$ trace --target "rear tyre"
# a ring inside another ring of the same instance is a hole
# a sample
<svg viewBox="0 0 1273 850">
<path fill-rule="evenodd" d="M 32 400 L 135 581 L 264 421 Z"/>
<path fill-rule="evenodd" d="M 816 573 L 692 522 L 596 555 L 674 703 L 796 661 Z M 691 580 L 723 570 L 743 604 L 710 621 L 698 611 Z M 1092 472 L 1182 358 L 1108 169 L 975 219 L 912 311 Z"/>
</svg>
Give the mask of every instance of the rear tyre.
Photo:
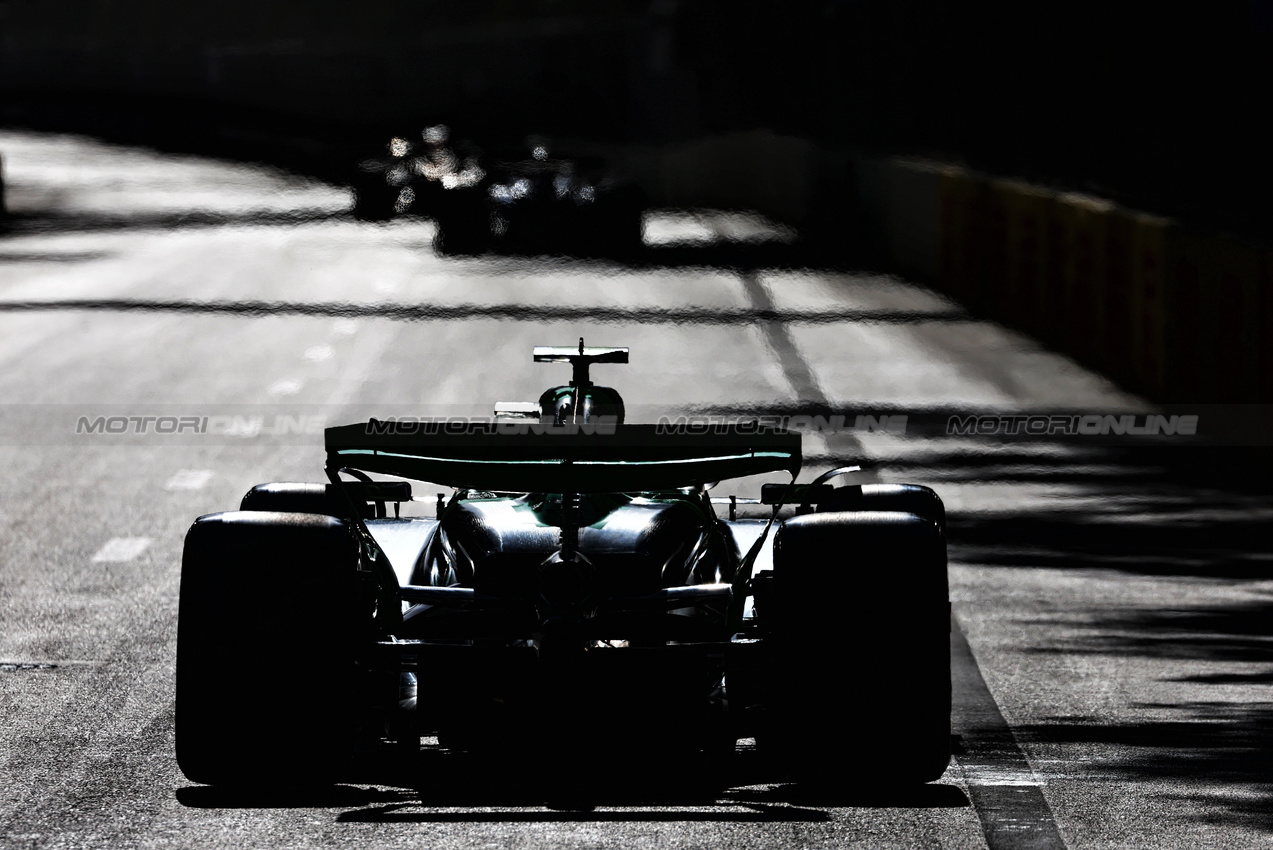
<svg viewBox="0 0 1273 850">
<path fill-rule="evenodd" d="M 625 258 L 636 256 L 644 246 L 643 235 L 643 215 L 646 205 L 644 195 L 634 186 L 621 186 L 603 196 L 603 200 L 598 202 L 598 210 L 592 215 L 591 242 L 587 247 L 590 251 L 602 256 Z"/>
<path fill-rule="evenodd" d="M 818 512 L 886 511 L 912 513 L 935 523 L 944 531 L 945 527 L 945 514 L 944 505 L 939 496 L 931 488 L 912 484 L 890 484 L 874 483 L 836 488 L 830 498 L 819 504 Z"/>
<path fill-rule="evenodd" d="M 400 188 L 388 184 L 385 173 L 381 170 L 360 170 L 355 173 L 352 182 L 353 203 L 352 211 L 355 218 L 362 221 L 381 222 L 393 218 L 395 211 L 395 203 L 400 193 Z"/>
<path fill-rule="evenodd" d="M 951 692 L 949 653 L 949 608 L 944 537 L 935 523 L 914 514 L 897 512 L 815 513 L 791 518 L 780 528 L 774 542 L 774 577 L 768 611 L 760 611 L 773 642 L 773 692 L 770 699 L 768 738 L 793 779 L 839 791 L 852 786 L 855 777 L 864 782 L 921 783 L 939 779 L 949 763 Z"/>
<path fill-rule="evenodd" d="M 241 500 L 239 511 L 265 511 L 316 514 L 346 518 L 350 512 L 347 503 L 328 484 L 314 483 L 281 482 L 255 485 Z"/>
<path fill-rule="evenodd" d="M 470 189 L 450 192 L 439 201 L 433 215 L 436 227 L 434 245 L 436 251 L 442 255 L 459 256 L 480 254 L 488 250 L 492 245 L 491 214 L 484 199 L 484 192 Z"/>
<path fill-rule="evenodd" d="M 329 516 L 254 511 L 215 514 L 199 518 L 186 535 L 180 591 L 176 680 L 176 754 L 181 771 L 193 782 L 230 786 L 331 783 L 341 777 L 354 750 L 357 680 L 354 654 L 362 623 L 356 574 L 357 548 L 345 522 Z"/>
<path fill-rule="evenodd" d="M 434 246 L 438 253 L 445 256 L 475 256 L 484 253 L 490 246 L 490 240 L 487 228 L 477 226 L 472 223 L 463 223 L 453 222 L 446 225 L 439 224 Z"/>
</svg>

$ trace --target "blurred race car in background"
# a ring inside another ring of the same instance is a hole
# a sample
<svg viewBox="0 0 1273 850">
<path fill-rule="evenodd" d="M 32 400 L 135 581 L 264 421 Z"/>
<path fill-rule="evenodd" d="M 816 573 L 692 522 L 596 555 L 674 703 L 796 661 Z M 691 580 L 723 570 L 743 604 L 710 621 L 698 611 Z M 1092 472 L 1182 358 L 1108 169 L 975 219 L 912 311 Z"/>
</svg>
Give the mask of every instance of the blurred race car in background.
<svg viewBox="0 0 1273 850">
<path fill-rule="evenodd" d="M 509 157 L 485 156 L 469 142 L 452 144 L 448 127 L 437 125 L 424 129 L 419 143 L 398 136 L 389 141 L 387 155 L 362 161 L 354 179 L 354 215 L 362 220 L 381 221 L 400 215 L 416 214 L 432 218 L 437 226 L 435 247 L 449 254 L 473 254 L 491 251 L 600 255 L 627 254 L 641 247 L 645 198 L 639 187 L 611 176 L 600 161 L 551 157 L 546 139 L 532 137 L 527 140 L 527 152 Z"/>
<path fill-rule="evenodd" d="M 476 149 L 468 143 L 460 143 L 461 152 L 451 146 L 450 129 L 443 124 L 425 128 L 418 143 L 397 135 L 390 140 L 383 155 L 363 160 L 358 167 L 353 182 L 355 217 L 371 221 L 386 220 L 398 215 L 423 212 L 432 208 L 437 200 L 436 196 L 446 189 L 473 186 L 485 176 L 478 163 Z"/>
</svg>

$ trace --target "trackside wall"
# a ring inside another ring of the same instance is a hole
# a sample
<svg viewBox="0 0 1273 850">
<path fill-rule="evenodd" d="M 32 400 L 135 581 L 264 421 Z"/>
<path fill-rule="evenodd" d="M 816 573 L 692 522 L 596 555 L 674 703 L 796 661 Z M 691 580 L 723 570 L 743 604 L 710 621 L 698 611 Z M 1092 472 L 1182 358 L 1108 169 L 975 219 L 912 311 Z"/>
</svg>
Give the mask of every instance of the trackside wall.
<svg viewBox="0 0 1273 850">
<path fill-rule="evenodd" d="M 1273 401 L 1273 251 L 1226 235 L 1189 229 L 1172 220 L 1123 207 L 1103 199 L 972 173 L 961 168 L 899 158 L 856 158 L 862 216 L 886 263 L 904 275 L 928 284 L 983 313 L 1016 326 L 1156 402 L 1175 405 L 1244 405 L 1245 421 L 1225 427 L 1232 437 L 1273 425 L 1260 406 Z"/>
</svg>

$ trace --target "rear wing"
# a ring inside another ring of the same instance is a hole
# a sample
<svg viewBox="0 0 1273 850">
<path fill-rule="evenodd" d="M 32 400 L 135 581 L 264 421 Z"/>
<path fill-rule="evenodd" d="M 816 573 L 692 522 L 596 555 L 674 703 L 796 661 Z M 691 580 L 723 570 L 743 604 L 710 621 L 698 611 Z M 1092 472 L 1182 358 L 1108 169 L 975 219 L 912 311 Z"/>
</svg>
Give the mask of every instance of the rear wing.
<svg viewBox="0 0 1273 850">
<path fill-rule="evenodd" d="M 510 427 L 509 423 L 389 423 L 373 421 L 325 429 L 328 472 L 346 469 L 391 475 L 464 489 L 535 493 L 606 493 L 668 490 L 783 470 L 794 477 L 801 467 L 801 435 L 756 425 L 713 426 L 701 433 L 686 433 L 666 426 L 622 424 L 608 427 L 561 428 L 532 426 Z"/>
</svg>

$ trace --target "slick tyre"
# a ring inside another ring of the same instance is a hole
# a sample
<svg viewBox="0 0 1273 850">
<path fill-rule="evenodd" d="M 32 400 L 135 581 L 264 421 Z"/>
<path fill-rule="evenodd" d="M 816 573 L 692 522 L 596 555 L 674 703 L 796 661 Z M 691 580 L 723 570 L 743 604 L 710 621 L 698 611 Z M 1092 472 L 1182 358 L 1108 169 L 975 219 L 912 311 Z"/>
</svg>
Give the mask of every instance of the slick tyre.
<svg viewBox="0 0 1273 850">
<path fill-rule="evenodd" d="M 329 485 L 318 483 L 279 482 L 255 485 L 241 500 L 239 511 L 265 511 L 316 514 L 346 518 L 350 512 L 348 505 Z"/>
<path fill-rule="evenodd" d="M 395 213 L 395 204 L 400 191 L 397 187 L 388 185 L 384 174 L 379 171 L 366 172 L 361 170 L 355 174 L 352 183 L 353 202 L 352 211 L 355 218 L 361 221 L 381 222 L 391 219 Z"/>
<path fill-rule="evenodd" d="M 360 625 L 356 572 L 357 548 L 345 522 L 329 516 L 254 511 L 215 514 L 199 518 L 187 533 L 182 566 L 177 645 L 175 730 L 178 765 L 189 780 L 206 784 L 247 787 L 265 785 L 330 783 L 339 779 L 353 752 L 356 679 L 354 652 Z"/>
<path fill-rule="evenodd" d="M 433 214 L 436 228 L 433 248 L 441 255 L 454 256 L 477 255 L 489 250 L 492 242 L 491 223 L 491 213 L 486 204 L 473 190 L 459 190 L 454 196 L 443 199 Z"/>
<path fill-rule="evenodd" d="M 444 223 L 439 221 L 434 244 L 435 250 L 440 254 L 447 256 L 475 256 L 483 253 L 490 247 L 490 238 L 489 229 L 484 222 L 452 221 Z"/>
<path fill-rule="evenodd" d="M 636 187 L 625 186 L 608 193 L 604 200 L 598 204 L 598 210 L 593 214 L 591 227 L 583 229 L 591 234 L 589 247 L 590 252 L 602 256 L 626 258 L 636 255 L 644 246 L 643 235 L 643 215 L 646 205 L 644 196 Z"/>
<path fill-rule="evenodd" d="M 934 522 L 944 531 L 945 527 L 945 512 L 943 503 L 933 489 L 919 485 L 909 484 L 888 484 L 877 483 L 841 487 L 836 489 L 831 497 L 819 505 L 818 512 L 889 511 L 911 513 Z"/>
<path fill-rule="evenodd" d="M 771 699 L 769 738 L 793 780 L 843 791 L 855 782 L 910 784 L 940 779 L 949 761 L 951 694 L 949 651 L 949 608 L 944 537 L 935 522 L 911 513 L 874 511 L 807 514 L 790 519 L 780 529 L 774 542 L 774 583 L 767 618 L 774 645 L 774 692 Z"/>
</svg>

